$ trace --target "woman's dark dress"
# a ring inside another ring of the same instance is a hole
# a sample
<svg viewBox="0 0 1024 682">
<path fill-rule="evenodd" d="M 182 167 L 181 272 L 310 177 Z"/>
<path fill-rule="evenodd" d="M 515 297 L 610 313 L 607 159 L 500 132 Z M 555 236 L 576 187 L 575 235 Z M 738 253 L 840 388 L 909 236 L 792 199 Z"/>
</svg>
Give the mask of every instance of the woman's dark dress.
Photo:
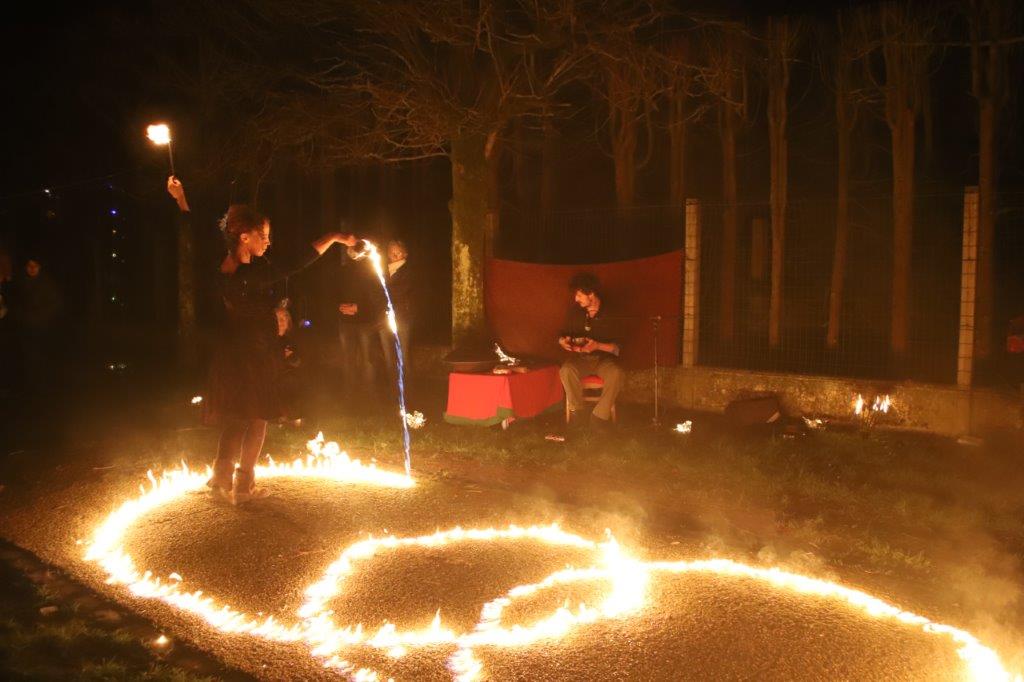
<svg viewBox="0 0 1024 682">
<path fill-rule="evenodd" d="M 255 258 L 249 263 L 240 264 L 234 273 L 219 273 L 219 287 L 225 310 L 224 323 L 213 353 L 209 374 L 204 416 L 206 423 L 215 424 L 224 419 L 258 419 L 275 420 L 285 415 L 284 393 L 281 380 L 285 368 L 283 353 L 279 337 L 275 308 L 283 297 L 283 282 L 286 277 L 315 261 L 319 254 L 311 247 L 307 247 L 302 253 L 280 262 L 276 253 L 274 264 L 264 258 Z"/>
</svg>

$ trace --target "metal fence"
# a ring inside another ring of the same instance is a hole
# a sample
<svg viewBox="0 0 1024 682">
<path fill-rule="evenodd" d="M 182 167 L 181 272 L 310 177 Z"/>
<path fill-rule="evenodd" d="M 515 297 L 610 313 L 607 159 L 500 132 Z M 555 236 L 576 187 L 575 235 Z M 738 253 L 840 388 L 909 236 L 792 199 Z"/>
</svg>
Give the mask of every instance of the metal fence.
<svg viewBox="0 0 1024 682">
<path fill-rule="evenodd" d="M 779 337 L 774 346 L 769 343 L 772 238 L 768 203 L 741 203 L 735 207 L 736 241 L 732 262 L 733 301 L 729 304 L 725 228 L 729 207 L 719 202 L 701 202 L 700 291 L 698 365 L 876 379 L 902 379 L 951 384 L 957 380 L 957 356 L 960 330 L 963 211 L 963 191 L 923 193 L 916 197 L 909 283 L 908 352 L 892 353 L 893 241 L 891 203 L 888 196 L 862 196 L 851 199 L 843 294 L 833 342 L 829 343 L 829 307 L 835 243 L 835 200 L 790 200 L 787 211 Z M 497 257 L 541 263 L 599 263 L 647 256 L 683 247 L 685 216 L 683 207 L 654 206 L 629 209 L 594 209 L 553 213 L 544 216 L 504 215 L 493 248 Z M 1010 319 L 1024 314 L 1024 193 L 999 195 L 993 261 L 994 294 L 991 355 L 975 361 L 975 384 L 1019 384 L 1019 359 L 1006 354 L 1006 329 Z"/>
</svg>

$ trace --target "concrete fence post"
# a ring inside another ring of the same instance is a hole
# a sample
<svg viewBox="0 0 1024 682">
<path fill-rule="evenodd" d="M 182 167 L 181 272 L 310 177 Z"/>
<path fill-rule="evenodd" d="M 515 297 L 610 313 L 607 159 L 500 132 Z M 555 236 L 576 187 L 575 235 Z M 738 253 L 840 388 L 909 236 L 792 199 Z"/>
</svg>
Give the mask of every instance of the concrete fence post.
<svg viewBox="0 0 1024 682">
<path fill-rule="evenodd" d="M 696 367 L 697 362 L 699 343 L 700 271 L 700 244 L 701 216 L 699 199 L 686 199 L 685 212 L 684 254 L 682 347 L 681 352 L 682 364 L 684 368 Z"/>
<path fill-rule="evenodd" d="M 960 311 L 957 370 L 957 387 L 969 390 L 972 384 L 975 335 L 975 319 L 976 299 L 979 205 L 978 186 L 967 186 L 964 191 L 963 210 Z"/>
</svg>

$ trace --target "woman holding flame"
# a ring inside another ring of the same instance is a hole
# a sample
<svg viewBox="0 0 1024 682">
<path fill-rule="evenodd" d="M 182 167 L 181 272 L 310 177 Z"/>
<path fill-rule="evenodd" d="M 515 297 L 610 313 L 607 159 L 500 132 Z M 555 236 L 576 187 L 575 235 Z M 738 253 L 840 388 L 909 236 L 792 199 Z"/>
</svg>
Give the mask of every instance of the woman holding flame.
<svg viewBox="0 0 1024 682">
<path fill-rule="evenodd" d="M 249 205 L 233 204 L 220 224 L 228 250 L 219 268 L 218 286 L 225 309 L 225 318 L 212 359 L 204 408 L 204 420 L 222 428 L 213 474 L 207 484 L 216 496 L 231 497 L 236 504 L 265 495 L 264 491 L 255 486 L 254 468 L 263 445 L 268 420 L 275 420 L 284 415 L 280 380 L 284 364 L 277 337 L 280 333 L 277 310 L 283 295 L 278 289 L 287 276 L 309 265 L 335 244 L 356 245 L 356 239 L 353 235 L 334 232 L 323 235 L 294 257 L 278 259 L 273 263 L 264 256 L 271 243 L 269 219 Z M 186 220 L 190 213 L 183 185 L 173 175 L 168 178 L 167 188 Z"/>
</svg>

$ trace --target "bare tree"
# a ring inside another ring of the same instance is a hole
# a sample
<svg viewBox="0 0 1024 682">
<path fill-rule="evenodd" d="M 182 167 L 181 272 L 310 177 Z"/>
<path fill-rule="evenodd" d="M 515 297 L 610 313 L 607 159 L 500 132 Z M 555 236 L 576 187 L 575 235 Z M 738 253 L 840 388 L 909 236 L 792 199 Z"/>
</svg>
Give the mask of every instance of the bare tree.
<svg viewBox="0 0 1024 682">
<path fill-rule="evenodd" d="M 896 360 L 904 359 L 909 351 L 909 320 L 912 243 L 914 220 L 915 135 L 917 119 L 925 102 L 930 61 L 935 45 L 929 41 L 936 26 L 934 16 L 921 4 L 908 1 L 885 3 L 877 7 L 877 34 L 884 62 L 884 77 L 876 82 L 884 98 L 885 116 L 891 135 L 892 167 L 893 253 L 891 324 L 891 350 Z"/>
<path fill-rule="evenodd" d="M 671 206 L 683 206 L 686 198 L 686 157 L 688 124 L 702 115 L 705 109 L 697 100 L 697 86 L 700 66 L 695 63 L 696 51 L 689 34 L 682 33 L 675 36 L 660 50 L 660 59 L 664 81 L 663 90 L 668 112 L 667 128 L 669 139 L 669 194 Z"/>
<path fill-rule="evenodd" d="M 306 79 L 317 91 L 300 99 L 289 93 L 263 119 L 277 129 L 273 137 L 300 144 L 307 140 L 323 147 L 329 158 L 348 163 L 376 160 L 395 162 L 438 156 L 449 157 L 452 171 L 452 289 L 453 343 L 467 342 L 486 335 L 483 301 L 483 264 L 487 229 L 496 220 L 496 172 L 505 133 L 514 118 L 537 115 L 571 76 L 582 57 L 570 44 L 573 10 L 571 2 L 536 3 L 523 1 L 468 3 L 447 0 L 431 3 L 406 1 L 369 0 L 348 6 L 349 15 L 341 16 L 335 3 L 313 0 L 297 3 L 270 2 L 282 16 L 334 37 L 332 51 Z"/>
<path fill-rule="evenodd" d="M 595 7 L 588 7 L 584 15 L 589 17 L 583 25 L 596 68 L 595 89 L 608 114 L 604 123 L 615 169 L 616 204 L 622 209 L 635 204 L 637 172 L 650 160 L 653 141 L 652 128 L 652 113 L 656 106 L 661 84 L 655 52 L 641 35 L 660 14 L 646 3 L 622 2 L 598 2 Z"/>
<path fill-rule="evenodd" d="M 770 306 L 769 311 L 769 347 L 774 350 L 779 347 L 781 339 L 783 304 L 784 262 L 788 189 L 788 146 L 787 131 L 788 105 L 787 101 L 790 77 L 790 64 L 796 43 L 796 30 L 787 16 L 769 18 L 767 29 L 767 52 L 768 113 L 770 146 L 770 192 L 772 244 Z"/>
<path fill-rule="evenodd" d="M 850 219 L 849 210 L 851 147 L 852 134 L 857 121 L 859 105 L 864 101 L 865 95 L 855 80 L 857 72 L 856 65 L 870 50 L 869 41 L 862 31 L 858 30 L 860 24 L 842 11 L 837 11 L 834 37 L 835 42 L 828 45 L 825 49 L 831 59 L 826 58 L 826 80 L 831 82 L 834 98 L 836 130 L 836 202 L 835 237 L 830 285 L 826 347 L 832 349 L 837 348 L 841 327 L 841 315 L 845 282 Z"/>
<path fill-rule="evenodd" d="M 718 332 L 720 341 L 727 344 L 733 340 L 735 331 L 736 283 L 738 224 L 738 196 L 736 136 L 747 114 L 747 38 L 745 28 L 737 23 L 723 23 L 705 33 L 705 50 L 707 54 L 707 65 L 702 74 L 704 88 L 716 98 L 722 157 L 722 191 L 724 203 L 722 225 L 721 266 L 720 270 Z"/>
<path fill-rule="evenodd" d="M 978 104 L 979 159 L 978 166 L 979 206 L 976 320 L 975 331 L 975 355 L 980 358 L 988 357 L 992 350 L 994 294 L 993 254 L 996 207 L 997 145 L 999 122 L 997 114 L 1008 98 L 1007 65 L 1008 47 L 1003 43 L 1020 20 L 1016 4 L 1007 0 L 968 0 L 968 15 L 971 43 L 972 93 Z"/>
</svg>

